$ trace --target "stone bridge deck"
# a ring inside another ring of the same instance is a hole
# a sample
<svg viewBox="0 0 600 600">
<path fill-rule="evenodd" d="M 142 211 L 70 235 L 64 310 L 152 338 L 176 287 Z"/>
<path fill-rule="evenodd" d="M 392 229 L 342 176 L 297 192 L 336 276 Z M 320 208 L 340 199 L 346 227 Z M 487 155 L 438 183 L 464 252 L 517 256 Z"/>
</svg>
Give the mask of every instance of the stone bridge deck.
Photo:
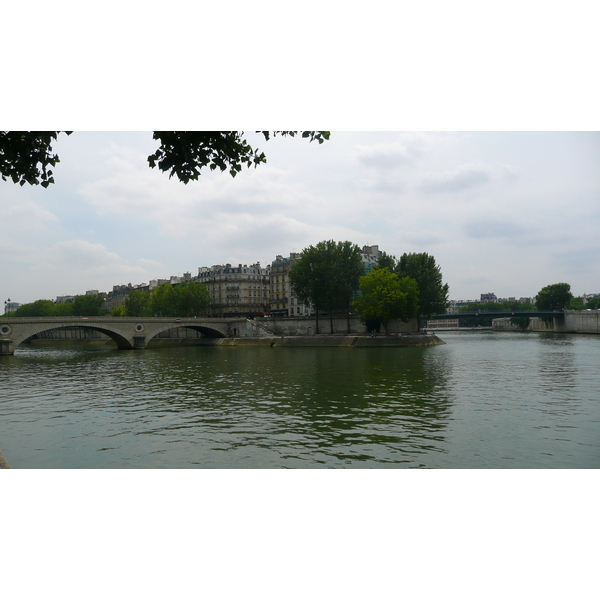
<svg viewBox="0 0 600 600">
<path fill-rule="evenodd" d="M 246 323 L 246 318 L 150 318 L 104 317 L 15 317 L 0 319 L 0 355 L 12 355 L 17 347 L 27 339 L 42 332 L 54 329 L 69 327 L 87 328 L 106 334 L 115 341 L 119 349 L 143 349 L 152 338 L 164 331 L 179 327 L 187 327 L 199 331 L 206 337 L 225 337 L 236 334 L 236 329 Z"/>
</svg>

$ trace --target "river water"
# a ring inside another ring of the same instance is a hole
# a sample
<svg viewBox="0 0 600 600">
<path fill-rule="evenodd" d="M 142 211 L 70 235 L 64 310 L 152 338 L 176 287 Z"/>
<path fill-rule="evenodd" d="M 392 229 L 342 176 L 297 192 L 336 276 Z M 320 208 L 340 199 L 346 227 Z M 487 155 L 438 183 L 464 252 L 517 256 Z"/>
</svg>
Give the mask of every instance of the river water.
<svg viewBox="0 0 600 600">
<path fill-rule="evenodd" d="M 13 468 L 563 468 L 600 468 L 600 336 L 506 332 L 440 332 L 447 345 L 423 348 L 303 348 L 185 347 L 122 351 L 107 347 L 59 346 L 21 346 L 13 357 L 0 357 L 0 449 Z"/>
</svg>

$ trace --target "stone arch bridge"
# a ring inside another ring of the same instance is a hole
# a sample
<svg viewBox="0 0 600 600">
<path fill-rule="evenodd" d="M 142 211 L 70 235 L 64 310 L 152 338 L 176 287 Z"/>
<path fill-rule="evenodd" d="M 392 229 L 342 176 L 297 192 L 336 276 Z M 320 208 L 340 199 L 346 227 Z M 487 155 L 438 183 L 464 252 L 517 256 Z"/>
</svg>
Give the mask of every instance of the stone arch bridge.
<svg viewBox="0 0 600 600">
<path fill-rule="evenodd" d="M 19 345 L 33 336 L 46 331 L 68 327 L 77 327 L 95 330 L 107 335 L 115 341 L 119 349 L 144 349 L 149 341 L 163 331 L 180 327 L 190 328 L 200 332 L 206 337 L 223 337 L 240 335 L 247 323 L 247 318 L 138 318 L 116 317 L 15 317 L 0 319 L 0 355 L 12 355 Z"/>
</svg>

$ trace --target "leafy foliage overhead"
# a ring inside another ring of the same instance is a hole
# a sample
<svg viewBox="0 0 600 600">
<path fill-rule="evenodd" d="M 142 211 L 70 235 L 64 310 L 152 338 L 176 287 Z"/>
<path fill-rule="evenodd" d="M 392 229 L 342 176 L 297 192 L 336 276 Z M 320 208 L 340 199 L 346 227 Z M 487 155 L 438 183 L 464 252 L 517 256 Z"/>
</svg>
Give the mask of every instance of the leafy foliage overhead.
<svg viewBox="0 0 600 600">
<path fill-rule="evenodd" d="M 54 154 L 51 145 L 60 132 L 0 132 L 0 174 L 3 180 L 11 179 L 22 186 L 26 183 L 33 185 L 41 185 L 45 188 L 54 182 L 53 171 L 48 167 L 54 167 L 59 161 L 58 155 Z M 68 135 L 72 132 L 64 132 Z"/>
<path fill-rule="evenodd" d="M 243 166 L 254 167 L 266 162 L 266 155 L 258 149 L 251 147 L 243 137 L 244 132 L 228 131 L 198 131 L 194 132 L 154 132 L 153 139 L 160 140 L 160 148 L 147 159 L 152 168 L 157 167 L 164 172 L 169 172 L 169 177 L 175 176 L 184 183 L 198 179 L 201 169 L 207 167 L 211 170 L 219 169 L 223 171 L 228 170 L 233 178 L 241 171 Z M 329 138 L 329 132 L 304 131 L 301 136 L 320 143 Z M 290 131 L 275 132 L 271 135 L 293 136 L 298 132 Z M 262 131 L 265 140 L 269 140 L 272 132 Z"/>
<path fill-rule="evenodd" d="M 161 146 L 148 158 L 149 165 L 169 173 L 169 177 L 175 176 L 185 184 L 193 180 L 197 180 L 203 168 L 226 170 L 234 177 L 244 166 L 251 167 L 267 162 L 264 152 L 250 146 L 244 138 L 244 132 L 226 131 L 192 131 L 190 132 L 153 132 L 153 139 L 158 140 Z M 40 184 L 45 188 L 54 181 L 53 171 L 48 167 L 53 167 L 60 161 L 58 155 L 52 152 L 52 144 L 61 132 L 0 132 L 0 174 L 5 182 L 10 178 L 15 183 L 36 185 Z M 330 131 L 303 131 L 300 136 L 320 144 L 329 139 Z M 277 135 L 294 137 L 299 132 L 291 131 L 262 131 L 265 141 Z M 65 132 L 68 136 L 73 132 Z"/>
</svg>

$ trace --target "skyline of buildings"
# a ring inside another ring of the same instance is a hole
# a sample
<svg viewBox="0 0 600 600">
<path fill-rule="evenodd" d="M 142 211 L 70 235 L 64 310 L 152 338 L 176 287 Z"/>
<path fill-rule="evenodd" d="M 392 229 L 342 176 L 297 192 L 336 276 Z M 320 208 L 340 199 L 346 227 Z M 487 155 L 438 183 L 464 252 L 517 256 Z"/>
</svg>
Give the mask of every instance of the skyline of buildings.
<svg viewBox="0 0 600 600">
<path fill-rule="evenodd" d="M 116 307 L 123 305 L 131 290 L 150 291 L 159 286 L 169 283 L 173 285 L 189 281 L 199 282 L 205 284 L 209 292 L 211 302 L 209 312 L 213 316 L 232 316 L 236 315 L 259 316 L 266 314 L 282 316 L 308 316 L 313 314 L 312 307 L 301 303 L 294 293 L 289 278 L 289 272 L 294 261 L 301 257 L 301 253 L 291 252 L 289 256 L 278 255 L 271 263 L 264 267 L 258 262 L 251 265 L 239 263 L 236 267 L 229 263 L 198 267 L 198 273 L 195 277 L 189 272 L 163 279 L 159 278 L 151 280 L 147 283 L 114 285 L 110 292 L 101 292 L 97 289 L 87 290 L 84 295 L 96 294 L 104 297 L 105 307 L 109 313 Z M 447 314 L 455 314 L 463 306 L 472 303 L 515 301 L 517 297 L 498 298 L 494 292 L 481 293 L 479 299 L 450 299 Z M 361 250 L 361 257 L 366 275 L 375 267 L 382 253 L 377 245 L 364 245 Z M 16 310 L 21 304 L 10 299 L 4 301 L 4 314 Z M 58 296 L 52 301 L 56 304 L 72 301 L 79 294 Z M 534 304 L 536 297 L 518 297 L 519 302 Z M 600 295 L 599 293 L 580 295 L 584 302 Z"/>
</svg>

